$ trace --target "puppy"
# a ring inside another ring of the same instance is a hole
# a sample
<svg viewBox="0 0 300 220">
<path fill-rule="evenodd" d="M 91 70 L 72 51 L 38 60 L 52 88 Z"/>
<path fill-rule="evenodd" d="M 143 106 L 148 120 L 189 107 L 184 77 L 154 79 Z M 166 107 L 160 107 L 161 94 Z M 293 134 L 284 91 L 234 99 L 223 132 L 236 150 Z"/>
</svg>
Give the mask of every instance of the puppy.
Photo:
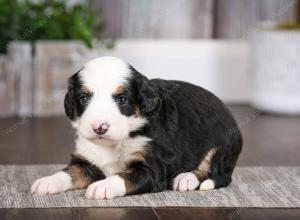
<svg viewBox="0 0 300 220">
<path fill-rule="evenodd" d="M 71 161 L 62 171 L 35 181 L 31 188 L 32 193 L 43 195 L 58 193 L 73 189 L 87 188 L 86 197 L 92 199 L 110 199 L 114 197 L 135 194 L 157 192 L 168 189 L 186 191 L 198 189 L 203 190 L 210 190 L 228 185 L 231 181 L 232 174 L 242 147 L 242 139 L 240 131 L 232 115 L 221 101 L 215 96 L 203 88 L 185 82 L 156 79 L 150 80 L 121 59 L 113 57 L 101 57 L 90 61 L 69 79 L 68 90 L 64 102 L 65 112 L 77 132 L 76 139 L 76 148 L 71 157 Z"/>
</svg>

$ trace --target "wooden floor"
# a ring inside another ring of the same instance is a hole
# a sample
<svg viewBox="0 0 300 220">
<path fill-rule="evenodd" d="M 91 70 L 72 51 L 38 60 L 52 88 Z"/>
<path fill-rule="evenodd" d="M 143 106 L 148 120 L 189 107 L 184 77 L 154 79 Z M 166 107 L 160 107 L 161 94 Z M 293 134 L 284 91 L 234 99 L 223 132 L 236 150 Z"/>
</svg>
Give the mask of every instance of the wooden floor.
<svg viewBox="0 0 300 220">
<path fill-rule="evenodd" d="M 49 209 L 0 209 L 0 220 L 21 219 L 30 219 L 28 220 L 41 219 L 45 220 L 52 219 L 62 219 L 66 220 L 71 219 L 141 219 L 145 220 L 150 219 L 170 219 L 175 220 L 184 218 L 189 220 L 198 219 L 227 219 L 231 220 L 238 219 L 300 219 L 300 209 L 271 209 L 249 208 L 67 208 L 53 208 Z M 34 118 L 19 119 L 19 118 L 0 119 L 0 164 L 35 164 L 68 163 L 69 155 L 73 148 L 73 132 L 70 127 L 69 123 L 65 117 L 53 117 L 40 119 Z M 232 111 L 242 130 L 244 141 L 244 148 L 238 163 L 239 166 L 300 166 L 300 117 L 286 117 L 275 115 L 274 116 L 262 114 L 248 106 L 229 106 Z M 0 199 L 4 197 L 0 194 Z"/>
</svg>

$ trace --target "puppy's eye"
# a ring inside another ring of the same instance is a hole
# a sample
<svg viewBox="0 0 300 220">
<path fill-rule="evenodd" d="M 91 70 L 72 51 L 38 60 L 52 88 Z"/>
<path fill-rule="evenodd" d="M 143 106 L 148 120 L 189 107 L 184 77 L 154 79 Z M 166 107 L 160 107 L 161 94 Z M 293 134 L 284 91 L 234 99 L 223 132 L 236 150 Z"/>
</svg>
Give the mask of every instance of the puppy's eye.
<svg viewBox="0 0 300 220">
<path fill-rule="evenodd" d="M 121 105 L 126 105 L 128 101 L 128 98 L 124 95 L 117 95 L 119 96 L 115 97 L 116 102 Z"/>
<path fill-rule="evenodd" d="M 89 103 L 90 99 L 90 97 L 86 95 L 81 95 L 79 98 L 81 104 L 83 105 L 87 105 Z"/>
</svg>

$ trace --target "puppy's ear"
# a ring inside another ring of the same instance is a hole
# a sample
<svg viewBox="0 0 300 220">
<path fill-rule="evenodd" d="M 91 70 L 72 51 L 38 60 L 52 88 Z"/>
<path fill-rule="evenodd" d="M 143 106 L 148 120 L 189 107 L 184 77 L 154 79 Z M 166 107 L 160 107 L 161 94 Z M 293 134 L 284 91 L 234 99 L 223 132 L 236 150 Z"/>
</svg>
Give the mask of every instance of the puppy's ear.
<svg viewBox="0 0 300 220">
<path fill-rule="evenodd" d="M 137 91 L 138 99 L 141 111 L 143 115 L 149 115 L 160 109 L 161 105 L 161 99 L 158 94 L 155 88 L 154 88 L 146 77 L 140 74 L 137 78 L 136 82 L 137 84 Z"/>
<path fill-rule="evenodd" d="M 69 78 L 68 83 L 68 90 L 65 96 L 64 103 L 64 105 L 65 113 L 70 120 L 75 120 L 75 115 L 76 111 L 75 104 L 76 106 L 75 93 L 75 79 L 78 75 L 78 73 L 75 73 L 74 75 Z"/>
</svg>

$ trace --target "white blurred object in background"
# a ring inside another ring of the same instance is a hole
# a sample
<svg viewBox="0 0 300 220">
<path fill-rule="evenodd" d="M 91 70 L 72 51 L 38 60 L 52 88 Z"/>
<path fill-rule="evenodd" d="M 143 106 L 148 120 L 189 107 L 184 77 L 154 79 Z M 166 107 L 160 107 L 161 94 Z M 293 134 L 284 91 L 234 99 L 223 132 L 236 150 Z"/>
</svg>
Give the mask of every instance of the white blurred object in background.
<svg viewBox="0 0 300 220">
<path fill-rule="evenodd" d="M 300 31 L 276 30 L 259 30 L 252 35 L 250 43 L 250 65 L 251 71 L 250 88 L 251 92 L 250 99 L 251 103 L 258 109 L 263 111 L 284 114 L 300 114 L 300 64 L 299 60 L 300 56 Z"/>
<path fill-rule="evenodd" d="M 157 78 L 179 80 L 186 81 L 203 87 L 209 90 L 215 94 L 220 98 L 227 103 L 245 103 L 249 102 L 248 76 L 247 72 L 248 68 L 248 46 L 245 41 L 235 40 L 162 40 L 123 40 L 116 41 L 116 46 L 113 50 L 109 50 L 102 48 L 98 49 L 101 55 L 118 56 L 130 63 L 138 70 L 150 78 Z"/>
</svg>

